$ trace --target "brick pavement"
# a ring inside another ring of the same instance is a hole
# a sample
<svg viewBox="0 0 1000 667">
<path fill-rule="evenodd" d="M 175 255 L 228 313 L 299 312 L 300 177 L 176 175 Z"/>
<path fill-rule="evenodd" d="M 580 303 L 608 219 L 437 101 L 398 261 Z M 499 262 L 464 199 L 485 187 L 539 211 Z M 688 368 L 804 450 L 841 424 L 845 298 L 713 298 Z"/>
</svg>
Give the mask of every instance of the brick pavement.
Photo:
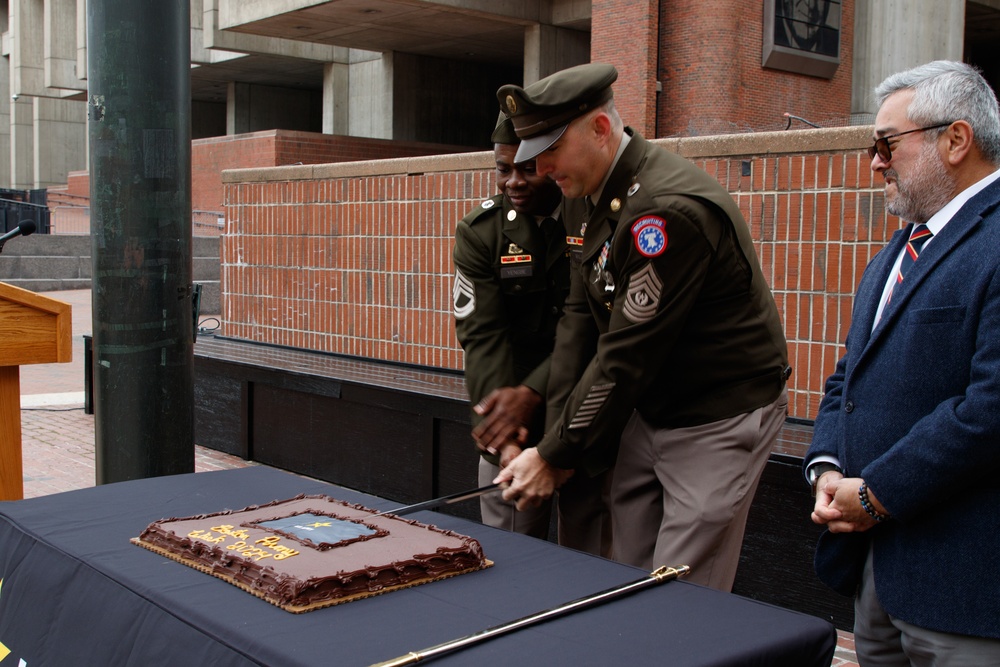
<svg viewBox="0 0 1000 667">
<path fill-rule="evenodd" d="M 24 496 L 29 498 L 94 486 L 96 482 L 94 416 L 85 414 L 81 403 L 73 405 L 22 408 L 22 444 Z M 247 467 L 255 464 L 227 454 L 196 446 L 194 471 L 199 472 Z"/>
<path fill-rule="evenodd" d="M 73 361 L 65 364 L 46 364 L 21 367 L 20 371 L 22 411 L 22 447 L 25 497 L 29 498 L 94 486 L 96 482 L 94 458 L 95 440 L 93 415 L 84 414 L 83 335 L 91 332 L 90 294 L 88 290 L 45 293 L 46 295 L 69 303 L 73 306 Z M 258 464 L 196 445 L 195 467 L 198 472 L 246 467 Z M 837 650 L 831 667 L 857 667 L 852 633 L 839 631 Z M 780 444 L 792 451 L 796 446 L 796 437 L 806 437 L 793 428 L 787 429 L 789 442 Z"/>
<path fill-rule="evenodd" d="M 48 292 L 43 295 L 72 305 L 72 361 L 67 363 L 28 365 L 20 367 L 22 415 L 22 452 L 25 498 L 33 497 L 94 486 L 96 482 L 94 459 L 94 417 L 84 413 L 84 336 L 92 332 L 91 307 L 90 290 Z M 257 464 L 212 450 L 196 447 L 195 472 L 244 467 Z"/>
</svg>

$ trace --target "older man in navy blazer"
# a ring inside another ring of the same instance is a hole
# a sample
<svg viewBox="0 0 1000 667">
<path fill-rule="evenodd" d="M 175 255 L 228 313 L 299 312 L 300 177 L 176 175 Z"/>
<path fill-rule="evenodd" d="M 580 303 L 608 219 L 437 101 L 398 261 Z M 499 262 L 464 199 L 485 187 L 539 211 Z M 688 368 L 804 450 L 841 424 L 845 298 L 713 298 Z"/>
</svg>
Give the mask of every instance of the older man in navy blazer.
<svg viewBox="0 0 1000 667">
<path fill-rule="evenodd" d="M 804 469 L 817 494 L 812 520 L 827 527 L 816 549 L 816 571 L 829 586 L 855 597 L 855 640 L 861 665 L 1000 665 L 1000 207 L 1000 121 L 995 94 L 975 69 L 961 63 L 938 61 L 890 76 L 875 90 L 878 101 L 871 169 L 884 177 L 886 209 L 908 223 L 869 264 L 858 287 L 845 354 L 828 380 Z"/>
</svg>

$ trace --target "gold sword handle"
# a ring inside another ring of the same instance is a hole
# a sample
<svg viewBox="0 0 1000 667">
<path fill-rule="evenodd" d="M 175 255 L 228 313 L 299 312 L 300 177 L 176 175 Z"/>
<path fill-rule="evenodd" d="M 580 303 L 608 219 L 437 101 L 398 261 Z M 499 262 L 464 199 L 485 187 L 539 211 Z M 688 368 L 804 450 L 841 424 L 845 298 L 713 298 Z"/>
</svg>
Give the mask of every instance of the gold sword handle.
<svg viewBox="0 0 1000 667">
<path fill-rule="evenodd" d="M 370 667 L 401 667 L 405 665 L 415 664 L 422 659 L 420 655 L 413 652 L 409 653 L 390 660 L 374 664 Z"/>
</svg>

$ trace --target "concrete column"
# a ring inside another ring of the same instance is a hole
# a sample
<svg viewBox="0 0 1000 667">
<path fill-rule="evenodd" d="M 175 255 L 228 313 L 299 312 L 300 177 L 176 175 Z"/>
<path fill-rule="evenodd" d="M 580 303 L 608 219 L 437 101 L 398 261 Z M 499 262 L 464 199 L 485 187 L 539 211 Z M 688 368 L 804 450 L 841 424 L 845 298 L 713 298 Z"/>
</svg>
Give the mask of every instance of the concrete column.
<svg viewBox="0 0 1000 667">
<path fill-rule="evenodd" d="M 192 230 L 191 226 L 190 7 L 188 0 L 161 0 L 145 3 L 93 0 L 88 3 L 90 172 L 91 206 L 95 468 L 98 484 L 194 471 Z"/>
<path fill-rule="evenodd" d="M 35 98 L 33 108 L 33 141 L 34 145 L 33 188 L 37 189 L 66 183 L 70 172 L 88 169 L 87 142 L 87 107 L 84 101 L 59 100 L 48 98 Z"/>
<path fill-rule="evenodd" d="M 43 15 L 43 63 L 44 85 L 48 88 L 85 92 L 87 88 L 86 82 L 78 75 L 77 63 L 78 51 L 77 45 L 78 31 L 77 11 L 78 7 L 78 0 L 45 0 Z"/>
<path fill-rule="evenodd" d="M 528 85 L 555 72 L 572 66 L 589 62 L 590 56 L 590 34 L 581 31 L 558 28 L 550 25 L 536 24 L 525 28 L 524 65 L 524 76 L 523 85 Z"/>
<path fill-rule="evenodd" d="M 350 110 L 349 114 L 350 128 L 349 134 L 353 136 L 386 139 L 394 139 L 394 53 L 387 52 L 374 59 L 368 59 L 351 64 L 351 80 L 362 83 L 351 88 L 349 96 Z"/>
<path fill-rule="evenodd" d="M 337 48 L 337 61 L 325 64 L 323 80 L 323 108 L 322 133 L 327 134 L 348 135 L 350 131 L 350 74 L 349 49 L 343 48 Z"/>
<path fill-rule="evenodd" d="M 227 88 L 227 126 L 226 130 L 227 136 L 249 132 L 250 124 L 250 84 L 230 81 Z"/>
<path fill-rule="evenodd" d="M 856 0 L 855 13 L 855 33 L 853 57 L 852 118 L 858 124 L 871 123 L 877 110 L 871 91 L 890 74 L 938 59 L 963 60 L 965 0 Z"/>
<path fill-rule="evenodd" d="M 14 189 L 33 189 L 33 182 L 34 149 L 33 108 L 37 98 L 23 96 L 19 96 L 17 100 L 10 100 L 10 187 Z"/>
<path fill-rule="evenodd" d="M 11 99 L 11 91 L 10 66 L 0 67 L 0 188 L 11 188 L 11 171 L 13 163 L 11 152 L 11 139 L 14 104 Z M 0 12 L 0 33 L 6 33 L 8 25 L 6 12 Z"/>
</svg>

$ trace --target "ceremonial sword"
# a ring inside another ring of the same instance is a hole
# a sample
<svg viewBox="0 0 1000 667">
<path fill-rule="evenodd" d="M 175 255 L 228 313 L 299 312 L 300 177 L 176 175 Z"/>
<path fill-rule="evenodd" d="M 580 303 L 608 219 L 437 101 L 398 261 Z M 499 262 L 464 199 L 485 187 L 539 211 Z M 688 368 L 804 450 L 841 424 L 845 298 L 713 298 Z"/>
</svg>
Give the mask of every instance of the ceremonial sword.
<svg viewBox="0 0 1000 667">
<path fill-rule="evenodd" d="M 374 664 L 369 667 L 400 667 L 436 657 L 492 638 L 524 627 L 578 611 L 585 608 L 602 604 L 645 588 L 675 579 L 690 572 L 690 568 L 687 564 L 674 567 L 661 567 L 641 579 L 566 603 L 558 607 L 537 613 L 419 651 L 409 653 L 390 660 Z"/>
<path fill-rule="evenodd" d="M 400 516 L 419 511 L 426 510 L 459 502 L 481 496 L 487 494 L 500 488 L 499 484 L 492 484 L 472 490 L 465 491 L 433 499 L 391 510 L 385 510 L 374 515 L 379 516 L 390 514 Z"/>
</svg>

